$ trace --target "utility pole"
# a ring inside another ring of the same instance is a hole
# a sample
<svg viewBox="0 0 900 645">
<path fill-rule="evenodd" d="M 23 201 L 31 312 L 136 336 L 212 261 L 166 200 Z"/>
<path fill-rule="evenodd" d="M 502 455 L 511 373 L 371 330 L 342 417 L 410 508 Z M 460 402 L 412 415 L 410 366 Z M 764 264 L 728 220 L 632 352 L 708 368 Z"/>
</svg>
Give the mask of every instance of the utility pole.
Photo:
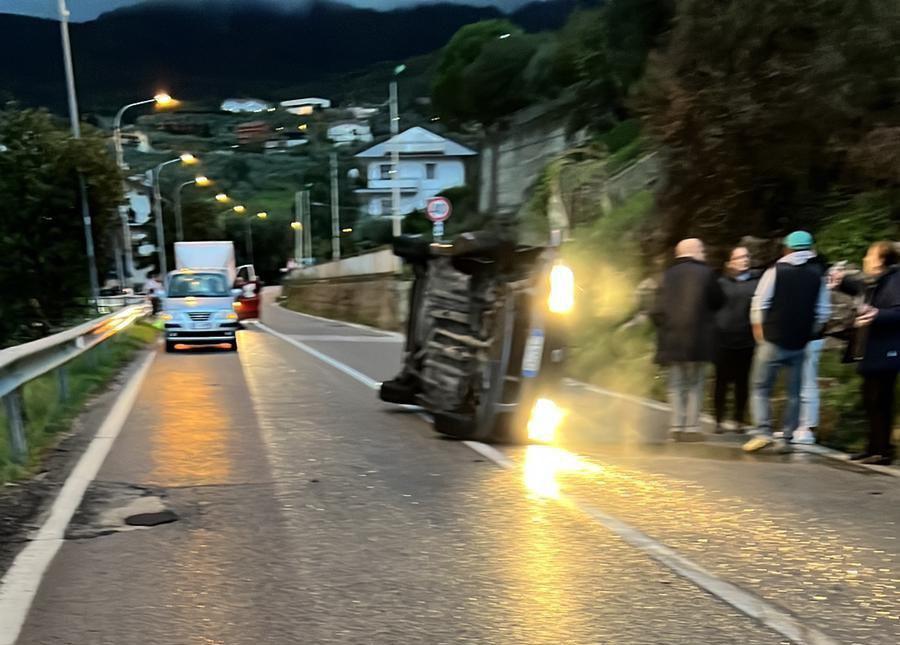
<svg viewBox="0 0 900 645">
<path fill-rule="evenodd" d="M 392 233 L 394 237 L 400 236 L 402 229 L 401 223 L 400 206 L 399 165 L 399 149 L 395 142 L 391 147 L 391 173 L 392 195 Z M 396 79 L 391 81 L 390 86 L 390 128 L 392 139 L 399 133 L 399 124 L 398 83 Z"/>
<path fill-rule="evenodd" d="M 337 153 L 333 151 L 331 154 L 331 208 L 332 230 L 332 259 L 336 261 L 341 259 L 341 254 L 340 233 L 341 235 L 339 212 L 339 195 L 338 172 L 338 162 Z"/>
<path fill-rule="evenodd" d="M 69 13 L 64 0 L 58 0 L 58 6 L 67 89 L 69 112 L 73 139 L 80 139 L 81 135 L 71 50 L 68 27 Z M 85 234 L 85 244 L 88 263 L 91 293 L 95 306 L 99 298 L 99 284 L 93 238 L 92 227 L 92 222 L 87 195 L 87 188 L 83 174 L 79 172 L 78 177 L 82 216 Z"/>
<path fill-rule="evenodd" d="M 294 225 L 292 226 L 294 233 L 294 251 L 293 253 L 294 261 L 302 265 L 303 249 L 303 242 L 304 228 L 302 220 L 302 191 L 296 191 L 294 198 Z"/>
<path fill-rule="evenodd" d="M 164 281 L 167 274 L 166 247 L 165 238 L 159 175 L 163 164 L 160 164 L 154 169 L 152 182 L 153 186 L 153 204 L 157 241 L 158 262 L 159 268 L 160 276 Z"/>
<path fill-rule="evenodd" d="M 303 208 L 302 212 L 305 219 L 303 223 L 303 233 L 305 244 L 304 258 L 307 264 L 311 262 L 313 258 L 312 243 L 311 216 L 310 193 L 308 189 L 303 189 L 302 202 Z"/>
</svg>

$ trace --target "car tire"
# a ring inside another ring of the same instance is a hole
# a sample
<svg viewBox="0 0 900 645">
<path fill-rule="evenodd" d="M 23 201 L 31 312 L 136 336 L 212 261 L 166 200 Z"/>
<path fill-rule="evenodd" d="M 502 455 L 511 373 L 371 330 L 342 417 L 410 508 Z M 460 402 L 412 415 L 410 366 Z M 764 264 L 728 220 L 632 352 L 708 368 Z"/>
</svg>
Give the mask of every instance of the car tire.
<svg viewBox="0 0 900 645">
<path fill-rule="evenodd" d="M 166 353 L 172 353 L 176 352 L 175 343 L 171 341 L 166 341 L 165 344 L 165 349 Z"/>
<path fill-rule="evenodd" d="M 236 341 L 231 343 L 228 350 L 225 351 L 232 352 L 237 352 L 238 350 L 238 345 Z"/>
</svg>

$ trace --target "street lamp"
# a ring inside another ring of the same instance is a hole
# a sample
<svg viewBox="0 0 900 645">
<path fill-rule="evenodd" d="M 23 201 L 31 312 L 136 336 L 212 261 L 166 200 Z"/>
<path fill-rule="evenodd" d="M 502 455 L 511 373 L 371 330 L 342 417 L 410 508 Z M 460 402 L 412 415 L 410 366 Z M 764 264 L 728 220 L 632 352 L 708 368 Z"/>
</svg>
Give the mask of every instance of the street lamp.
<svg viewBox="0 0 900 645">
<path fill-rule="evenodd" d="M 265 220 L 268 216 L 268 213 L 264 211 L 260 212 L 259 212 L 256 214 L 257 218 Z"/>
<path fill-rule="evenodd" d="M 167 272 L 167 267 L 165 249 L 165 243 L 164 226 L 162 214 L 162 198 L 160 190 L 160 174 L 163 168 L 172 164 L 179 163 L 186 165 L 193 165 L 200 162 L 195 156 L 189 153 L 185 153 L 177 157 L 159 164 L 153 169 L 152 178 L 154 202 L 154 216 L 156 220 L 157 242 L 157 249 L 159 260 L 159 271 L 164 277 Z"/>
<path fill-rule="evenodd" d="M 243 214 L 247 211 L 246 210 L 245 206 L 238 204 L 240 205 L 235 205 L 231 210 L 238 214 Z"/>
<path fill-rule="evenodd" d="M 392 215 L 392 233 L 393 237 L 399 237 L 402 231 L 400 208 L 400 188 L 398 172 L 399 166 L 399 147 L 395 142 L 391 147 L 391 170 L 390 174 L 392 185 L 391 197 Z M 398 136 L 400 119 L 399 110 L 397 77 L 406 70 L 406 65 L 398 65 L 394 71 L 394 78 L 390 84 L 390 130 L 392 138 Z"/>
<path fill-rule="evenodd" d="M 124 106 L 118 111 L 115 117 L 113 129 L 113 135 L 117 165 L 123 170 L 127 168 L 124 162 L 123 149 L 121 134 L 121 123 L 123 115 L 128 109 L 139 106 L 154 103 L 161 107 L 169 107 L 177 104 L 176 100 L 166 93 L 158 93 L 152 98 L 131 103 Z"/>
<path fill-rule="evenodd" d="M 176 227 L 176 235 L 177 241 L 183 241 L 183 231 L 182 208 L 181 194 L 183 189 L 190 185 L 196 185 L 200 187 L 205 187 L 212 184 L 212 180 L 203 175 L 197 175 L 195 179 L 184 182 L 179 185 L 175 192 L 174 198 Z"/>
<path fill-rule="evenodd" d="M 231 199 L 226 193 L 219 193 L 215 195 L 215 200 L 221 203 L 228 203 L 232 200 Z"/>
</svg>

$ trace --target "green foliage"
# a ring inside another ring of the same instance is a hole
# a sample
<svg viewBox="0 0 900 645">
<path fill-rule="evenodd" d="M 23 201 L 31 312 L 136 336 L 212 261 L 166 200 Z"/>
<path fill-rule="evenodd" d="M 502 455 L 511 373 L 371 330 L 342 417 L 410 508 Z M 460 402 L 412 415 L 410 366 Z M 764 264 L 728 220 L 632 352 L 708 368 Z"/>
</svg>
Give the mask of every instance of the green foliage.
<svg viewBox="0 0 900 645">
<path fill-rule="evenodd" d="M 678 17 L 667 48 L 652 57 L 644 81 L 641 102 L 649 134 L 668 151 L 668 180 L 661 201 L 664 226 L 657 240 L 657 248 L 669 247 L 679 238 L 693 234 L 717 245 L 729 244 L 742 235 L 772 236 L 796 227 L 815 227 L 832 189 L 850 170 L 847 151 L 880 124 L 899 121 L 894 99 L 900 91 L 900 61 L 895 50 L 900 34 L 900 7 L 892 0 L 818 0 L 800 3 L 793 0 L 761 2 L 690 0 L 678 4 Z"/>
<path fill-rule="evenodd" d="M 574 322 L 573 350 L 570 366 L 571 376 L 630 393 L 645 396 L 654 394 L 656 389 L 656 370 L 653 364 L 654 336 L 652 327 L 645 321 L 630 322 L 638 310 L 637 291 L 644 271 L 640 251 L 640 231 L 655 209 L 653 195 L 648 191 L 636 194 L 619 207 L 591 223 L 577 228 L 574 232 L 574 241 L 564 247 L 564 257 L 574 271 L 578 288 L 576 318 Z"/>
<path fill-rule="evenodd" d="M 617 124 L 607 132 L 602 135 L 601 139 L 610 153 L 614 153 L 634 143 L 640 135 L 640 121 L 636 119 L 628 119 Z"/>
<path fill-rule="evenodd" d="M 522 54 L 530 39 L 516 26 L 505 20 L 490 20 L 467 25 L 459 30 L 444 48 L 432 82 L 432 103 L 439 115 L 448 122 L 456 123 L 474 120 L 489 123 L 495 118 L 496 110 L 508 100 L 501 95 L 513 79 L 500 75 L 500 69 L 522 71 L 536 50 L 533 46 L 527 60 L 517 60 L 507 52 Z M 487 58 L 486 54 L 500 57 L 497 61 Z M 478 102 L 486 98 L 489 104 L 483 105 Z M 513 43 L 511 48 L 497 47 Z M 520 87 L 515 87 L 513 93 L 522 91 Z M 490 85 L 499 81 L 499 87 Z M 508 38 L 501 39 L 505 34 L 510 34 Z"/>
<path fill-rule="evenodd" d="M 900 235 L 899 214 L 896 202 L 888 192 L 881 191 L 860 194 L 851 198 L 845 205 L 826 217 L 815 235 L 818 250 L 832 261 L 846 260 L 859 264 L 871 243 L 883 239 L 898 239 Z"/>
<path fill-rule="evenodd" d="M 109 265 L 109 233 L 118 227 L 117 207 L 122 198 L 121 179 L 102 134 L 83 125 L 83 139 L 73 140 L 65 124 L 43 111 L 11 109 L 0 110 L 0 140 L 6 148 L 0 155 L 0 275 L 0 297 L 3 301 L 3 314 L 0 318 L 0 346 L 28 338 L 31 324 L 40 324 L 43 329 L 57 327 L 85 313 L 83 309 L 89 286 L 78 176 L 84 177 L 93 225 L 93 236 L 101 279 Z"/>
<path fill-rule="evenodd" d="M 148 324 L 138 323 L 82 356 L 75 359 L 67 365 L 69 394 L 67 401 L 60 401 L 57 374 L 50 373 L 32 381 L 24 387 L 24 403 L 26 422 L 26 437 L 29 445 L 30 459 L 24 468 L 13 463 L 8 440 L 7 421 L 0 410 L 0 484 L 22 477 L 38 462 L 46 449 L 57 441 L 60 434 L 68 430 L 74 417 L 81 411 L 86 401 L 109 383 L 136 352 L 154 342 L 158 334 L 157 330 Z"/>
</svg>

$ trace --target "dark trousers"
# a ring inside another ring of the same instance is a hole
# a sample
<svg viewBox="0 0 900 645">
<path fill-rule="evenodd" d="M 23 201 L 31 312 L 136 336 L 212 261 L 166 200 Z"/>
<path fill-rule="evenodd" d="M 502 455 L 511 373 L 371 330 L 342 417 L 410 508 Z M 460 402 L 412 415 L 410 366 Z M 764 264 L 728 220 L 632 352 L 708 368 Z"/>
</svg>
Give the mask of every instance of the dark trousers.
<svg viewBox="0 0 900 645">
<path fill-rule="evenodd" d="M 891 436 L 893 427 L 895 388 L 898 374 L 894 371 L 887 372 L 876 372 L 863 374 L 863 384 L 862 389 L 864 405 L 869 425 L 869 433 L 867 449 L 867 453 L 880 455 L 890 458 L 894 457 L 894 449 L 891 442 Z"/>
<path fill-rule="evenodd" d="M 738 349 L 718 348 L 715 365 L 715 378 L 714 401 L 716 421 L 720 423 L 725 419 L 727 399 L 730 386 L 734 384 L 734 420 L 739 423 L 744 423 L 746 414 L 749 386 L 749 378 L 753 360 L 754 347 Z"/>
</svg>

